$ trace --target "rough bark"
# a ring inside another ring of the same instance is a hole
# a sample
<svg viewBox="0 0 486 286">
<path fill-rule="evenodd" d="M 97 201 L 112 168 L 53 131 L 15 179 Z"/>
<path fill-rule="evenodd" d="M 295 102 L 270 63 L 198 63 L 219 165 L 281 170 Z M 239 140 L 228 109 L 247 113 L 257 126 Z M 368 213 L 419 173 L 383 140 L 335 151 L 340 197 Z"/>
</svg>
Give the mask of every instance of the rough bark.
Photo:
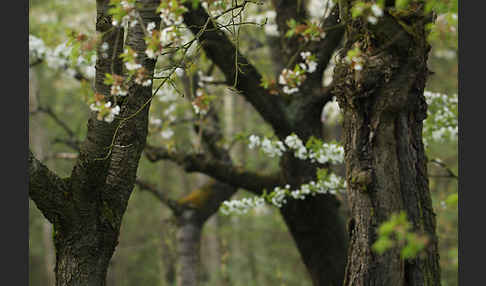
<svg viewBox="0 0 486 286">
<path fill-rule="evenodd" d="M 346 176 L 351 214 L 349 224 L 350 242 L 344 285 L 418 285 L 440 285 L 435 215 L 432 208 L 427 176 L 426 161 L 422 139 L 422 122 L 426 115 L 426 105 L 423 92 L 428 71 L 426 65 L 429 46 L 426 42 L 425 26 L 427 19 L 419 5 L 415 12 L 400 18 L 386 14 L 375 27 L 358 20 L 347 22 L 347 49 L 354 43 L 360 43 L 365 59 L 364 70 L 355 71 L 343 61 L 336 67 L 334 80 L 337 82 L 335 91 L 344 114 L 343 128 L 345 148 Z M 414 259 L 401 260 L 399 249 L 395 248 L 381 255 L 373 252 L 371 247 L 377 237 L 377 228 L 393 214 L 404 210 L 413 226 L 413 231 L 426 234 L 430 240 L 428 246 L 423 254 Z"/>
<path fill-rule="evenodd" d="M 118 100 L 123 118 L 138 113 L 127 121 L 116 120 L 110 124 L 96 119 L 96 114 L 92 113 L 89 121 L 86 140 L 81 144 L 78 159 L 69 179 L 61 179 L 40 162 L 30 152 L 29 161 L 29 173 L 30 177 L 29 194 L 43 214 L 54 225 L 54 242 L 56 250 L 56 286 L 71 285 L 105 285 L 108 265 L 117 244 L 121 222 L 133 187 L 141 153 L 144 148 L 147 134 L 148 110 L 152 87 L 142 87 L 132 83 L 127 97 Z M 122 74 L 122 65 L 118 55 L 123 51 L 123 29 L 112 28 L 111 18 L 107 13 L 109 0 L 98 0 L 96 30 L 103 35 L 103 41 L 116 49 L 109 49 L 108 58 L 97 57 L 95 91 L 105 96 L 105 100 L 111 100 L 110 88 L 102 83 L 106 73 Z M 147 69 L 149 76 L 153 74 L 155 61 L 145 57 L 145 44 L 143 30 L 139 24 L 128 30 L 126 43 L 134 49 L 139 56 L 138 60 Z M 158 25 L 160 18 L 155 14 L 156 0 L 142 0 L 138 3 L 152 6 L 140 12 L 145 24 L 153 21 Z"/>
</svg>

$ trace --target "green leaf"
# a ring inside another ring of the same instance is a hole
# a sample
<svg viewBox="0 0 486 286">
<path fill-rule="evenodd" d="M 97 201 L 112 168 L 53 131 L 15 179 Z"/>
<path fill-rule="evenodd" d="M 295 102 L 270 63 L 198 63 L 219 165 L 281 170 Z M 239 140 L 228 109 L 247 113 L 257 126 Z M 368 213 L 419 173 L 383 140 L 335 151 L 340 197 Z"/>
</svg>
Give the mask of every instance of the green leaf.
<svg viewBox="0 0 486 286">
<path fill-rule="evenodd" d="M 458 201 L 458 193 L 454 193 L 454 194 L 449 195 L 446 200 L 446 204 L 451 207 L 457 207 Z"/>
<path fill-rule="evenodd" d="M 409 3 L 409 0 L 396 0 L 395 5 L 396 8 L 399 9 L 406 9 Z"/>
<path fill-rule="evenodd" d="M 387 237 L 381 237 L 372 245 L 372 249 L 376 252 L 380 254 L 382 254 L 387 250 L 393 247 L 394 245 L 393 241 Z"/>
</svg>

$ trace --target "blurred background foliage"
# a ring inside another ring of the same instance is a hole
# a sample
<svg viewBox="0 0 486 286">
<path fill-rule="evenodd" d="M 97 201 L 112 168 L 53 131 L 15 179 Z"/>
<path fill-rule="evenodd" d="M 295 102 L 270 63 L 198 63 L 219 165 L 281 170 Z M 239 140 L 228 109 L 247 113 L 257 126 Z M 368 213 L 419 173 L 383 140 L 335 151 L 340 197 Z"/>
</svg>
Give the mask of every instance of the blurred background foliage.
<svg viewBox="0 0 486 286">
<path fill-rule="evenodd" d="M 236 286 L 271 285 L 312 285 L 294 244 L 277 210 L 270 207 L 262 207 L 242 216 L 224 216 L 218 213 L 209 220 L 204 229 L 201 247 L 201 254 L 203 269 L 202 285 L 229 285 Z M 108 286 L 143 285 L 174 285 L 176 257 L 175 246 L 175 220 L 170 211 L 151 194 L 140 190 L 136 186 L 123 221 L 119 243 L 109 268 Z M 84 137 L 89 109 L 85 102 L 87 87 L 62 70 L 52 70 L 41 64 L 30 69 L 30 134 L 30 144 L 40 160 L 44 162 L 61 176 L 68 176 L 75 161 L 68 156 L 73 152 L 67 145 L 55 142 L 66 137 L 66 132 L 47 115 L 36 111 L 36 107 L 50 107 L 55 114 L 69 125 L 79 140 Z M 66 40 L 66 30 L 72 28 L 93 34 L 95 23 L 95 1 L 29 0 L 29 33 L 43 39 L 47 46 L 54 46 Z M 434 164 L 429 164 L 430 182 L 434 206 L 437 216 L 443 286 L 457 286 L 458 255 L 457 204 L 446 204 L 447 198 L 458 191 L 456 179 L 448 177 L 443 168 Z M 29 201 L 29 281 L 32 286 L 54 285 L 53 274 L 55 255 L 52 245 L 52 230 L 50 225 L 39 212 L 34 203 Z M 432 37 L 432 50 L 430 54 L 429 65 L 434 74 L 428 80 L 427 90 L 447 94 L 454 94 L 458 92 L 457 32 L 452 38 Z M 177 199 L 203 183 L 208 178 L 198 174 L 187 174 L 172 162 L 151 163 L 143 158 L 138 171 L 139 176 L 151 181 L 167 192 L 171 198 Z M 271 131 L 242 99 L 227 93 L 213 103 L 223 112 L 223 97 L 231 97 L 233 123 L 232 134 L 271 134 Z M 271 78 L 274 74 L 269 49 L 263 45 L 265 35 L 260 28 L 243 28 L 241 48 L 262 72 Z M 239 163 L 251 170 L 268 171 L 277 167 L 277 161 L 262 157 L 258 151 L 250 150 L 242 143 L 237 143 L 232 150 Z M 454 173 L 458 175 L 458 160 L 457 141 L 451 142 L 431 143 L 429 158 L 440 158 Z M 189 143 L 194 141 L 189 125 L 180 124 L 173 128 L 175 134 L 170 143 L 182 149 L 191 148 Z M 154 102 L 151 111 L 152 115 L 162 115 L 166 106 L 164 102 Z M 148 139 L 153 144 L 165 142 L 157 132 Z M 179 104 L 175 114 L 181 118 L 186 115 L 184 104 Z M 207 69 L 203 57 L 197 67 Z M 257 8 L 264 12 L 268 5 Z M 239 191 L 236 198 L 245 192 Z M 218 78 L 217 71 L 213 77 Z"/>
</svg>

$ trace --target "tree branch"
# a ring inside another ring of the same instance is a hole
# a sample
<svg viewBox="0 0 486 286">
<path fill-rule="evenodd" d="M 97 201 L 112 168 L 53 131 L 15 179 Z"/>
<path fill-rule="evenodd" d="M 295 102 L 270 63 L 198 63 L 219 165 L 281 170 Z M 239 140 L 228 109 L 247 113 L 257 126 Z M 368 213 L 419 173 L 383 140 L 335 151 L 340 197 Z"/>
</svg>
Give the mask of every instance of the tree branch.
<svg viewBox="0 0 486 286">
<path fill-rule="evenodd" d="M 243 188 L 257 195 L 261 195 L 264 189 L 273 189 L 276 185 L 284 184 L 279 173 L 268 175 L 263 175 L 245 170 L 240 167 L 235 166 L 230 163 L 227 163 L 220 160 L 210 158 L 204 154 L 184 154 L 170 151 L 162 147 L 156 147 L 147 145 L 145 149 L 145 154 L 147 159 L 153 162 L 161 160 L 169 160 L 174 162 L 181 166 L 186 172 L 200 172 L 212 177 L 217 180 L 237 188 Z"/>
<path fill-rule="evenodd" d="M 262 77 L 254 66 L 238 51 L 238 79 L 235 87 L 240 91 L 247 101 L 249 101 L 260 114 L 273 128 L 276 133 L 284 136 L 290 133 L 290 125 L 285 114 L 284 103 L 280 97 L 268 93 L 264 88 L 260 86 Z M 218 67 L 223 73 L 227 82 L 234 82 L 236 73 L 235 62 L 236 47 L 221 30 L 216 29 L 214 23 L 210 22 L 200 36 L 199 41 L 206 54 Z M 189 11 L 184 14 L 184 22 L 194 34 L 198 34 L 204 26 L 207 21 L 209 16 L 203 8 L 193 9 L 190 2 L 186 2 L 186 7 Z"/>
<path fill-rule="evenodd" d="M 56 122 L 55 123 L 59 125 L 68 135 L 71 139 L 75 137 L 75 132 L 63 121 L 56 115 L 50 107 L 38 107 L 37 110 L 38 111 L 43 113 L 47 115 L 52 119 Z"/>
<path fill-rule="evenodd" d="M 53 143 L 59 143 L 63 144 L 67 146 L 75 151 L 80 151 L 80 147 L 81 141 L 76 138 L 75 133 L 71 128 L 54 113 L 50 107 L 39 107 L 34 111 L 30 111 L 34 114 L 38 112 L 41 112 L 47 115 L 58 125 L 67 133 L 68 137 L 67 139 L 63 138 L 58 138 L 54 139 Z"/>
<path fill-rule="evenodd" d="M 455 174 L 442 160 L 436 159 L 430 159 L 429 162 L 434 164 L 440 167 L 444 170 L 445 170 L 447 174 L 445 175 L 430 175 L 428 176 L 435 177 L 446 177 L 451 178 L 458 179 L 458 175 Z"/>
<path fill-rule="evenodd" d="M 74 69 L 75 72 L 73 76 L 74 78 L 75 79 L 79 81 L 90 81 L 90 79 L 83 74 L 77 67 L 76 69 Z M 37 59 L 34 62 L 30 63 L 29 64 L 29 68 L 31 68 L 39 65 L 45 62 L 45 60 L 41 58 Z M 68 65 L 66 65 L 62 67 L 65 71 L 71 67 Z"/>
<path fill-rule="evenodd" d="M 36 159 L 31 150 L 29 148 L 29 156 L 28 160 L 29 168 L 29 197 L 34 201 L 36 205 L 43 214 L 51 223 L 55 223 L 60 216 L 67 214 L 63 211 L 71 204 L 67 198 L 69 195 L 68 190 L 69 190 L 67 181 L 59 177 L 53 172 L 46 167 L 46 166 Z"/>
<path fill-rule="evenodd" d="M 154 185 L 144 180 L 140 179 L 136 179 L 135 184 L 142 190 L 148 191 L 149 192 L 153 194 L 158 200 L 164 204 L 176 215 L 177 215 L 181 212 L 182 208 L 176 201 L 169 198 L 166 194 L 168 192 L 165 192 L 159 189 Z"/>
<path fill-rule="evenodd" d="M 189 208 L 195 209 L 197 212 L 198 220 L 203 223 L 212 215 L 217 212 L 220 206 L 224 201 L 229 199 L 233 194 L 237 192 L 237 188 L 221 182 L 215 180 L 211 180 L 199 188 L 197 188 L 187 195 L 177 201 L 182 206 Z"/>
</svg>

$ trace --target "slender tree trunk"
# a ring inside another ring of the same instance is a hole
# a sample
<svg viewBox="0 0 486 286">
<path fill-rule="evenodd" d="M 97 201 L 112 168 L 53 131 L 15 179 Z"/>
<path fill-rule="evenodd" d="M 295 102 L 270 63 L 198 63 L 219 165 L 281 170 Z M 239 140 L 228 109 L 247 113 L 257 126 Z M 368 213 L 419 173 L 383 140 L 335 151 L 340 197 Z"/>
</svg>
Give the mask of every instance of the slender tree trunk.
<svg viewBox="0 0 486 286">
<path fill-rule="evenodd" d="M 177 263 L 175 254 L 175 250 L 171 247 L 173 239 L 172 233 L 165 229 L 161 236 L 161 260 L 162 260 L 160 272 L 160 281 L 166 281 L 161 285 L 174 285 L 176 277 L 176 265 Z M 163 222 L 163 226 L 165 226 L 167 222 Z"/>
<path fill-rule="evenodd" d="M 161 252 L 160 275 L 160 281 L 165 281 L 160 285 L 168 285 L 173 286 L 176 278 L 176 266 L 177 264 L 174 244 L 175 240 L 173 231 L 176 231 L 171 227 L 165 227 L 172 224 L 166 222 L 173 220 L 172 213 L 166 209 L 161 209 L 160 214 L 161 218 L 160 230 L 161 228 Z M 179 174 L 179 170 L 174 170 L 167 167 L 165 162 L 161 165 L 160 172 L 160 179 L 159 183 L 161 184 L 166 181 L 176 173 Z"/>
<path fill-rule="evenodd" d="M 220 237 L 219 222 L 219 218 L 217 213 L 208 220 L 207 225 L 211 230 L 209 233 L 207 231 L 206 241 L 209 257 L 208 269 L 209 271 L 211 285 L 215 285 L 217 286 L 221 285 L 221 272 L 220 274 L 221 264 L 220 260 L 221 254 Z"/>
<path fill-rule="evenodd" d="M 344 62 L 340 63 L 335 71 L 335 79 L 337 83 L 335 90 L 344 113 L 344 134 L 347 188 L 352 217 L 349 223 L 350 243 L 345 278 L 345 285 L 405 285 L 409 286 L 428 285 L 440 285 L 435 216 L 432 207 L 428 183 L 425 154 L 422 139 L 422 122 L 426 115 L 426 105 L 423 92 L 428 71 L 426 65 L 429 49 L 424 28 L 427 21 L 419 7 L 416 12 L 402 19 L 399 24 L 396 17 L 385 14 L 377 25 L 369 25 L 361 30 L 356 29 L 359 20 L 350 21 L 347 27 L 348 38 L 347 49 L 353 44 L 358 44 L 364 53 L 362 56 L 365 62 L 363 70 L 357 71 Z M 426 234 L 430 240 L 424 254 L 414 259 L 403 260 L 400 256 L 400 250 L 395 248 L 381 255 L 373 252 L 371 248 L 377 237 L 377 229 L 381 223 L 389 219 L 390 214 L 405 211 L 413 227 L 413 231 Z M 406 32 L 401 25 L 410 18 L 413 23 Z"/>
<path fill-rule="evenodd" d="M 200 271 L 200 243 L 202 227 L 197 217 L 196 211 L 186 208 L 178 218 L 180 227 L 179 225 L 177 232 L 177 248 L 178 258 L 177 285 L 180 286 L 194 286 L 199 285 Z"/>
<path fill-rule="evenodd" d="M 42 228 L 43 232 L 42 236 L 44 251 L 44 265 L 47 281 L 47 285 L 51 286 L 55 284 L 54 268 L 55 262 L 55 257 L 52 240 L 52 225 L 43 217 Z M 30 124 L 30 130 L 29 135 L 30 142 L 39 160 L 44 161 L 47 157 L 45 152 L 46 148 L 45 135 L 41 127 L 41 122 L 38 117 L 38 120 L 33 120 Z M 37 97 L 39 91 L 38 86 L 38 82 L 35 70 L 29 68 L 29 111 L 36 111 L 38 107 L 38 101 Z"/>
<path fill-rule="evenodd" d="M 47 280 L 47 285 L 55 285 L 55 277 L 54 273 L 55 263 L 55 258 L 54 247 L 52 241 L 52 225 L 48 221 L 44 219 L 43 224 L 43 244 L 45 255 L 44 253 L 44 258 L 45 268 Z"/>
</svg>

